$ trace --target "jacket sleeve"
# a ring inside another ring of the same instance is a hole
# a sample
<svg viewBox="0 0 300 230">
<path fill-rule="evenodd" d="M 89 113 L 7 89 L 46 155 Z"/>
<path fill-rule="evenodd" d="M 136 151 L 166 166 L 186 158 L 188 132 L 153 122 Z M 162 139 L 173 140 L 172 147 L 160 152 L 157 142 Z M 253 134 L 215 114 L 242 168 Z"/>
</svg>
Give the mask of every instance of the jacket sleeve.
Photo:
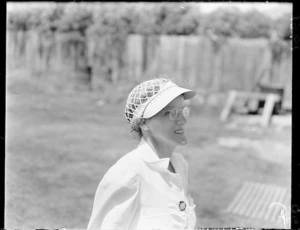
<svg viewBox="0 0 300 230">
<path fill-rule="evenodd" d="M 139 205 L 140 197 L 140 176 L 132 170 L 128 169 L 127 165 L 121 164 L 117 164 L 112 167 L 106 174 L 103 178 L 98 187 L 95 196 L 92 214 L 88 225 L 87 230 L 118 229 L 128 229 L 137 211 Z"/>
</svg>

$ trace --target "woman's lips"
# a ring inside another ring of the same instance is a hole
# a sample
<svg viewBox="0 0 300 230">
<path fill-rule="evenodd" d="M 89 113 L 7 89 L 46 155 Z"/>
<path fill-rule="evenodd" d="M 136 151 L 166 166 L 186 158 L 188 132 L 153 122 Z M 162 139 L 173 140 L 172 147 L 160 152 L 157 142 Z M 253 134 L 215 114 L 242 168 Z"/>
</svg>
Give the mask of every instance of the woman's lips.
<svg viewBox="0 0 300 230">
<path fill-rule="evenodd" d="M 183 134 L 184 132 L 184 130 L 182 129 L 178 129 L 180 130 L 175 130 L 175 133 L 178 134 Z"/>
</svg>

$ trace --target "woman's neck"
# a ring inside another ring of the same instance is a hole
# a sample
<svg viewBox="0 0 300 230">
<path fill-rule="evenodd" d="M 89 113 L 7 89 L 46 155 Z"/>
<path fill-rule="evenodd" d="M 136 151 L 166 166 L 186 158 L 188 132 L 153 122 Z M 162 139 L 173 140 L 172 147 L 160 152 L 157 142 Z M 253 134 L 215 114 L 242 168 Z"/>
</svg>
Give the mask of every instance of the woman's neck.
<svg viewBox="0 0 300 230">
<path fill-rule="evenodd" d="M 147 137 L 143 139 L 145 140 L 145 141 L 157 155 L 160 158 L 171 158 L 171 156 L 175 148 L 173 147 L 168 146 L 165 144 L 161 143 L 153 138 L 151 139 L 148 137 Z"/>
</svg>

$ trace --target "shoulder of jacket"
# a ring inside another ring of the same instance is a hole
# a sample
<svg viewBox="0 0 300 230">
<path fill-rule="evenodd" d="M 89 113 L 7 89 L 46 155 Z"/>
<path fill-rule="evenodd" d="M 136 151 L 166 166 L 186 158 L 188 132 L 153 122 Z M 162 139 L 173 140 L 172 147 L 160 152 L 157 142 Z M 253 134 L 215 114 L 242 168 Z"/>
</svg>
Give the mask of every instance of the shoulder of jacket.
<svg viewBox="0 0 300 230">
<path fill-rule="evenodd" d="M 128 179 L 136 177 L 140 175 L 140 170 L 141 160 L 137 151 L 133 150 L 122 157 L 113 165 L 111 167 L 107 172 L 107 174 L 112 175 L 123 177 L 125 180 L 126 176 Z"/>
<path fill-rule="evenodd" d="M 126 154 L 117 161 L 116 164 L 122 165 L 126 165 L 135 170 L 137 170 L 138 167 L 141 163 L 141 155 L 138 149 L 134 149 Z"/>
</svg>

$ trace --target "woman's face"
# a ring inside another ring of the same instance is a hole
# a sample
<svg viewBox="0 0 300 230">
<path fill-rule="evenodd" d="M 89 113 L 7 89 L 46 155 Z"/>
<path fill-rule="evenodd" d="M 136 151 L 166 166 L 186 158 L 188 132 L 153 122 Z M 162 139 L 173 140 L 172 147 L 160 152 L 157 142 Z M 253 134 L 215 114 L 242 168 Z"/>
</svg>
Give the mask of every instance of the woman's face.
<svg viewBox="0 0 300 230">
<path fill-rule="evenodd" d="M 185 125 L 187 121 L 183 116 L 181 111 L 178 116 L 175 120 L 171 120 L 169 114 L 168 110 L 175 108 L 179 110 L 185 106 L 184 99 L 182 95 L 180 95 L 172 101 L 163 109 L 157 114 L 149 120 L 148 125 L 150 129 L 149 137 L 158 144 L 162 144 L 172 148 L 176 147 L 178 145 L 185 145 L 187 142 L 184 130 L 185 129 Z"/>
</svg>

